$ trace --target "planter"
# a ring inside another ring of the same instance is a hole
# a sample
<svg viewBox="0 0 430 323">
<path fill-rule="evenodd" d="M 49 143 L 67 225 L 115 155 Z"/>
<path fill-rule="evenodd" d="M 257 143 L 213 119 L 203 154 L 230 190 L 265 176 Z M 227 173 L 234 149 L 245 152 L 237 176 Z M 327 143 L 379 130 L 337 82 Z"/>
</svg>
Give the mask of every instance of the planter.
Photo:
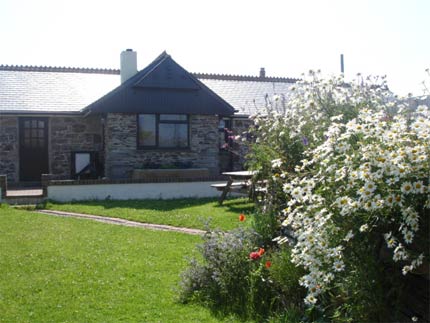
<svg viewBox="0 0 430 323">
<path fill-rule="evenodd" d="M 164 178 L 175 179 L 179 178 L 183 179 L 185 178 L 189 179 L 204 178 L 209 177 L 209 169 L 205 168 L 190 168 L 188 169 L 137 169 L 133 170 L 132 177 L 133 180 L 141 180 L 157 178 Z"/>
</svg>

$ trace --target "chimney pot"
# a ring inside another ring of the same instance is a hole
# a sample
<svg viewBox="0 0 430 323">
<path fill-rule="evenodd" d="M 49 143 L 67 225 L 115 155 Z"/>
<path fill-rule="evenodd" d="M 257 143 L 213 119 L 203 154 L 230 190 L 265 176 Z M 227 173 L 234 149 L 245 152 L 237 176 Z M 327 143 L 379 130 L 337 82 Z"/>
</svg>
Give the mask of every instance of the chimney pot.
<svg viewBox="0 0 430 323">
<path fill-rule="evenodd" d="M 126 49 L 125 51 L 121 52 L 120 59 L 120 67 L 121 83 L 123 83 L 137 73 L 137 53 L 131 49 Z"/>
<path fill-rule="evenodd" d="M 260 70 L 260 78 L 265 78 L 266 76 L 265 72 L 265 68 L 263 66 Z"/>
</svg>

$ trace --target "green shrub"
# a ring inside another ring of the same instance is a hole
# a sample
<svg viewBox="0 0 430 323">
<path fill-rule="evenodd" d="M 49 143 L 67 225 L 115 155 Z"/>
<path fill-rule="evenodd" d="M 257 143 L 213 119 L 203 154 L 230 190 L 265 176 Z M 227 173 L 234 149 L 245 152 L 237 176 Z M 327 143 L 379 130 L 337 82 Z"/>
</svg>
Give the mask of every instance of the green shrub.
<svg viewBox="0 0 430 323">
<path fill-rule="evenodd" d="M 260 248 L 256 250 L 255 246 L 259 245 L 261 238 L 254 230 L 240 228 L 227 233 L 217 231 L 208 233 L 204 238 L 204 242 L 199 248 L 202 258 L 201 260 L 191 259 L 187 270 L 182 275 L 180 298 L 182 302 L 194 301 L 206 303 L 213 311 L 223 315 L 234 314 L 244 319 L 252 319 L 260 322 L 266 320 L 275 313 L 281 313 L 290 308 L 295 310 L 300 309 L 300 302 L 306 291 L 297 284 L 302 271 L 293 266 L 289 260 L 290 255 L 288 249 L 273 250 L 269 253 Z M 254 259 L 250 258 L 252 252 Z"/>
<path fill-rule="evenodd" d="M 219 231 L 212 231 L 207 233 L 204 238 L 204 242 L 198 249 L 204 261 L 199 261 L 195 259 L 190 260 L 189 268 L 182 275 L 180 298 L 185 302 L 193 299 L 207 303 L 214 310 L 229 313 L 235 313 L 241 316 L 246 316 L 248 307 L 248 293 L 250 288 L 249 279 L 249 273 L 251 269 L 251 264 L 248 258 L 249 253 L 256 244 L 258 237 L 254 231 L 243 229 L 241 228 L 227 233 Z"/>
<path fill-rule="evenodd" d="M 257 181 L 267 183 L 267 193 L 261 204 L 262 215 L 257 218 L 254 227 L 263 236 L 266 243 L 271 238 L 279 242 L 288 242 L 292 250 L 291 262 L 305 270 L 299 280 L 306 289 L 307 320 L 349 322 L 399 320 L 396 310 L 402 311 L 426 320 L 429 315 L 420 310 L 421 302 L 406 302 L 406 289 L 414 290 L 407 276 L 418 276 L 428 265 L 430 257 L 429 253 L 430 165 L 430 110 L 424 101 L 399 98 L 389 91 L 385 79 L 371 78 L 347 85 L 341 77 L 324 80 L 312 71 L 290 94 L 287 102 L 277 95 L 267 106 L 267 111 L 254 117 L 255 126 L 252 130 L 253 143 L 248 157 L 250 167 L 258 172 Z"/>
</svg>

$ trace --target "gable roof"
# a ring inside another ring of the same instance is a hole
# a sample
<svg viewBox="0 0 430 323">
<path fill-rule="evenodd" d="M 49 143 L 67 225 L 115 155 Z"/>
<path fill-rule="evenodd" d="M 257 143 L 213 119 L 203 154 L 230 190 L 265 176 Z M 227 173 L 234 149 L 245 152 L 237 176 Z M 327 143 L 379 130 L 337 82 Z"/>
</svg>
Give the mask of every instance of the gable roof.
<svg viewBox="0 0 430 323">
<path fill-rule="evenodd" d="M 224 115 L 226 116 L 234 114 L 234 108 L 227 102 L 211 90 L 205 85 L 175 62 L 165 51 L 160 56 L 144 69 L 126 81 L 118 87 L 86 108 L 91 113 L 156 113 L 201 114 Z"/>
<path fill-rule="evenodd" d="M 116 69 L 92 69 L 57 67 L 9 66 L 0 65 L 0 114 L 72 114 L 88 112 L 90 108 L 96 109 L 102 109 L 102 102 L 116 93 L 116 101 L 119 105 L 129 95 L 133 95 L 133 91 L 145 91 L 158 92 L 158 96 L 151 98 L 152 102 L 161 101 L 166 103 L 176 98 L 159 95 L 169 89 L 175 93 L 185 93 L 190 97 L 197 92 L 197 88 L 204 89 L 206 99 L 216 105 L 225 106 L 221 102 L 227 102 L 229 106 L 236 110 L 236 115 L 249 115 L 253 114 L 266 105 L 266 97 L 271 97 L 275 94 L 283 94 L 287 96 L 297 79 L 285 78 L 189 73 L 173 61 L 169 55 L 163 53 L 146 68 L 124 83 L 128 86 L 128 91 L 120 91 L 120 71 Z M 205 104 L 201 94 L 191 102 L 196 102 L 200 99 L 200 103 Z M 111 108 L 118 108 L 111 103 Z M 163 78 L 165 83 L 160 83 Z M 161 62 L 169 63 L 163 65 Z"/>
</svg>

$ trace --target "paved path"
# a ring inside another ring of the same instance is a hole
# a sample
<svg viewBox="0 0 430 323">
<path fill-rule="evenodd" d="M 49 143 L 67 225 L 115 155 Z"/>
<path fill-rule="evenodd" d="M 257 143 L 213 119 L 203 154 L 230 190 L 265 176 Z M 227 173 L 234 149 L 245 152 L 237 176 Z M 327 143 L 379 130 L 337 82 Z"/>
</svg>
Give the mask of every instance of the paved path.
<svg viewBox="0 0 430 323">
<path fill-rule="evenodd" d="M 59 211 L 49 210 L 37 210 L 33 212 L 44 214 L 65 217 L 82 218 L 100 222 L 118 225 L 133 227 L 138 227 L 147 229 L 179 232 L 194 235 L 202 235 L 206 233 L 206 231 L 195 229 L 176 227 L 167 225 L 155 224 L 142 223 L 123 219 L 93 215 L 77 213 Z"/>
</svg>

